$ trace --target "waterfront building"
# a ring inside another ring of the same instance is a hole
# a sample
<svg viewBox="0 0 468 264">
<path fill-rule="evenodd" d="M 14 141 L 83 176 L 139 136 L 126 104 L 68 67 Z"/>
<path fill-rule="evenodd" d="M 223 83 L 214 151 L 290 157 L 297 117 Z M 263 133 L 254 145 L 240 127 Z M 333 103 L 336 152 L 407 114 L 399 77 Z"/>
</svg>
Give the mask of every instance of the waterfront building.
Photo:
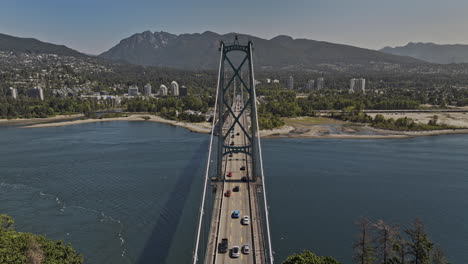
<svg viewBox="0 0 468 264">
<path fill-rule="evenodd" d="M 179 86 L 177 82 L 176 81 L 172 81 L 170 85 L 170 91 L 172 96 L 179 96 Z"/>
<path fill-rule="evenodd" d="M 363 93 L 365 93 L 365 79 L 361 78 L 358 79 L 354 78 L 350 80 L 350 85 L 349 92 L 352 93 L 356 91 Z"/>
<path fill-rule="evenodd" d="M 8 90 L 8 95 L 12 97 L 14 99 L 18 98 L 17 97 L 17 89 L 12 87 L 9 87 Z"/>
<path fill-rule="evenodd" d="M 179 96 L 186 96 L 188 95 L 188 91 L 187 87 L 183 86 L 179 89 Z"/>
<path fill-rule="evenodd" d="M 130 86 L 129 85 L 128 92 L 128 96 L 138 96 L 138 86 L 134 85 Z"/>
<path fill-rule="evenodd" d="M 161 85 L 159 89 L 159 95 L 162 96 L 167 96 L 168 94 L 168 89 L 165 85 Z"/>
<path fill-rule="evenodd" d="M 325 85 L 324 81 L 324 77 L 319 77 L 317 80 L 316 86 L 318 91 L 319 90 L 320 90 L 324 88 L 325 87 L 324 83 Z"/>
<path fill-rule="evenodd" d="M 279 80 L 276 79 L 274 80 L 273 81 L 274 84 L 279 84 Z"/>
<path fill-rule="evenodd" d="M 288 89 L 290 89 L 290 90 L 294 89 L 294 80 L 293 76 L 289 76 L 288 85 Z"/>
<path fill-rule="evenodd" d="M 40 100 L 44 100 L 44 96 L 43 89 L 40 87 L 35 87 L 28 90 L 28 96 L 34 98 L 39 98 Z"/>
<path fill-rule="evenodd" d="M 148 96 L 148 97 L 152 95 L 152 88 L 151 83 L 150 85 L 149 83 L 145 85 L 144 88 L 143 94 L 146 96 Z"/>
<path fill-rule="evenodd" d="M 306 90 L 313 90 L 315 86 L 315 80 L 308 80 L 308 82 L 306 84 Z"/>
</svg>

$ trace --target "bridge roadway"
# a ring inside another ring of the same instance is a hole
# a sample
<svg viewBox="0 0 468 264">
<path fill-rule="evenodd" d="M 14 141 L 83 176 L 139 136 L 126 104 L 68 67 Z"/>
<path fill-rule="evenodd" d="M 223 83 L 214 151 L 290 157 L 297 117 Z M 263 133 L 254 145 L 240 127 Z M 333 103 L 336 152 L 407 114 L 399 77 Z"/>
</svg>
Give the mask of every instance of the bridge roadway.
<svg viewBox="0 0 468 264">
<path fill-rule="evenodd" d="M 241 177 L 245 176 L 251 179 L 251 175 L 252 169 L 250 157 L 243 153 L 233 153 L 232 157 L 226 156 L 223 161 L 223 172 L 225 176 L 225 181 L 220 181 L 216 183 L 217 191 L 207 250 L 206 263 L 214 264 L 221 263 L 264 263 L 263 244 L 261 234 L 261 226 L 259 214 L 259 210 L 257 210 L 257 191 L 258 183 L 250 182 L 243 182 Z M 237 123 L 234 128 L 234 133 L 231 133 L 226 139 L 227 146 L 233 142 L 235 146 L 242 146 L 247 144 L 248 139 Z M 218 253 L 218 246 L 223 238 L 228 238 L 228 253 Z M 239 246 L 241 251 L 239 258 L 231 258 L 231 251 L 233 246 Z M 237 116 L 242 106 L 240 101 L 236 100 L 237 102 L 233 104 L 233 111 Z M 245 111 L 240 120 L 244 128 L 249 128 L 246 116 Z M 249 225 L 242 225 L 241 220 L 243 216 L 249 216 L 250 221 Z M 250 254 L 242 254 L 242 248 L 245 244 L 250 246 Z M 226 134 L 228 128 L 232 125 L 233 120 L 229 119 L 223 128 Z M 234 210 L 240 210 L 240 217 L 236 219 L 232 218 L 232 214 Z M 229 189 L 231 192 L 231 196 L 226 198 L 225 194 Z M 239 192 L 232 191 L 235 186 L 239 186 Z M 229 172 L 233 173 L 231 177 L 227 176 Z M 240 169 L 245 165 L 245 170 Z"/>
</svg>

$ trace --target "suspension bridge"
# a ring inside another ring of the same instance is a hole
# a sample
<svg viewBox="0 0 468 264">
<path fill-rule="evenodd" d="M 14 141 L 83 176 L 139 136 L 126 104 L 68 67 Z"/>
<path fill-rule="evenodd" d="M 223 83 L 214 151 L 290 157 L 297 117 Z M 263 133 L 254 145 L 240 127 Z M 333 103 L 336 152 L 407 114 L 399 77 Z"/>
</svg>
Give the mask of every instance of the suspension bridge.
<svg viewBox="0 0 468 264">
<path fill-rule="evenodd" d="M 265 182 L 263 170 L 262 153 L 259 131 L 253 62 L 253 45 L 249 40 L 246 45 L 240 45 L 237 35 L 233 43 L 227 46 L 224 42 L 220 43 L 220 53 L 218 79 L 216 91 L 216 100 L 207 160 L 200 211 L 193 254 L 193 264 L 200 263 L 212 264 L 225 263 L 238 263 L 273 264 L 273 259 Z"/>
</svg>

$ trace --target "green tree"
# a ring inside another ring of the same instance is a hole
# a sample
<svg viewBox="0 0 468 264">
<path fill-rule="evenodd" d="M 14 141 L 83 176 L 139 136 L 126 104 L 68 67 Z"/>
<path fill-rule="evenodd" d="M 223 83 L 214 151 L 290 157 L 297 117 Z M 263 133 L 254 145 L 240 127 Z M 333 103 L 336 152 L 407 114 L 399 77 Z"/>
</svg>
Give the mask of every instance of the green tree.
<svg viewBox="0 0 468 264">
<path fill-rule="evenodd" d="M 425 227 L 420 219 L 415 219 L 411 227 L 405 230 L 405 232 L 408 236 L 410 240 L 409 243 L 409 253 L 412 258 L 410 262 L 414 264 L 430 264 L 432 250 L 434 245 L 429 238 L 427 233 L 425 231 Z"/>
<path fill-rule="evenodd" d="M 354 252 L 355 250 L 354 258 L 357 263 L 362 264 L 373 264 L 376 259 L 375 256 L 375 249 L 372 243 L 372 236 L 371 232 L 372 224 L 367 218 L 362 218 L 356 222 L 356 226 L 357 226 L 359 230 L 359 234 L 358 239 L 354 246 Z"/>
<path fill-rule="evenodd" d="M 446 259 L 445 254 L 441 247 L 439 246 L 437 246 L 434 250 L 432 258 L 432 264 L 446 264 L 448 263 Z"/>
<path fill-rule="evenodd" d="M 288 257 L 282 264 L 340 264 L 340 263 L 331 257 L 327 257 L 319 256 L 307 250 L 305 250 L 301 253 L 296 253 Z"/>
<path fill-rule="evenodd" d="M 379 262 L 383 264 L 389 264 L 392 257 L 393 259 L 393 246 L 395 242 L 398 231 L 397 227 L 389 225 L 380 219 L 374 225 L 376 232 L 376 237 L 375 239 L 376 247 L 379 257 Z"/>
</svg>

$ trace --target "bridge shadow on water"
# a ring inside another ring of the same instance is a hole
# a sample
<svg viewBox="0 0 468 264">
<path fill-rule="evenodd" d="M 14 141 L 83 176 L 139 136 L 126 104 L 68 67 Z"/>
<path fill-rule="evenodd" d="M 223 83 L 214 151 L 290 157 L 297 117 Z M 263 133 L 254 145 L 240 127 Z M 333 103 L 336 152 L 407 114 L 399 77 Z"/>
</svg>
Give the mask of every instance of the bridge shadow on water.
<svg viewBox="0 0 468 264">
<path fill-rule="evenodd" d="M 165 215 L 160 215 L 149 238 L 146 243 L 143 251 L 139 257 L 136 263 L 141 264 L 161 264 L 166 262 L 172 242 L 181 218 L 184 207 L 194 181 L 199 175 L 194 175 L 194 172 L 199 171 L 200 167 L 205 166 L 206 158 L 203 154 L 207 147 L 206 143 L 202 143 L 194 153 L 189 163 L 185 166 L 174 187 L 171 191 L 166 202 L 162 208 L 161 212 L 172 212 L 171 214 Z"/>
</svg>

